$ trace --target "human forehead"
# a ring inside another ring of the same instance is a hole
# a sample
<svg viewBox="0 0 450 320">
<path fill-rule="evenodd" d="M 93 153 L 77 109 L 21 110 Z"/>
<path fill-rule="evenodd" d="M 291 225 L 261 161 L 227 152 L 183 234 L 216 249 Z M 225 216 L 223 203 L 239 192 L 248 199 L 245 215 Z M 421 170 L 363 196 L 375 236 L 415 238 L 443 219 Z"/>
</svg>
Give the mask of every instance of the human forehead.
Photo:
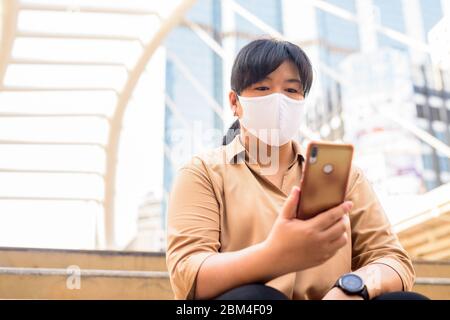
<svg viewBox="0 0 450 320">
<path fill-rule="evenodd" d="M 273 71 L 264 78 L 265 79 L 270 80 L 274 80 L 278 78 L 288 78 L 293 79 L 300 80 L 299 70 L 298 69 L 296 65 L 292 62 L 288 60 L 285 60 Z"/>
</svg>

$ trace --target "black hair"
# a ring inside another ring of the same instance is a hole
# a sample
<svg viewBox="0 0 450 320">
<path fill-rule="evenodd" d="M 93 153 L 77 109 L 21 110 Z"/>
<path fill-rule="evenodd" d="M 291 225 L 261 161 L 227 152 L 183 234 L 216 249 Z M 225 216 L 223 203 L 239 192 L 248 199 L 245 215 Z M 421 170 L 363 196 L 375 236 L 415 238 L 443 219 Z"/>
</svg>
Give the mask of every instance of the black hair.
<svg viewBox="0 0 450 320">
<path fill-rule="evenodd" d="M 268 75 L 278 68 L 284 61 L 288 60 L 295 64 L 298 70 L 303 91 L 305 98 L 311 87 L 313 78 L 313 74 L 311 62 L 303 50 L 298 46 L 290 42 L 276 39 L 258 39 L 249 43 L 238 52 L 233 64 L 231 76 L 231 89 L 238 94 L 250 86 L 262 80 Z M 223 138 L 222 144 L 225 145 L 232 141 L 235 136 L 239 134 L 240 128 L 239 120 L 236 120 L 229 129 L 227 133 Z"/>
</svg>

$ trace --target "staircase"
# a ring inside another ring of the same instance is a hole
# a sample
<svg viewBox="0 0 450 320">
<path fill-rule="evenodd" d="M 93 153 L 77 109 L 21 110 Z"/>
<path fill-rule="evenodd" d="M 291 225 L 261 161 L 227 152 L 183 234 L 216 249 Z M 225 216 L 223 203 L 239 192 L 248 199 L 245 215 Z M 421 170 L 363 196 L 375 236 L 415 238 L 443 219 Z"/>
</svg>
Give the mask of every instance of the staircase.
<svg viewBox="0 0 450 320">
<path fill-rule="evenodd" d="M 432 299 L 441 299 L 450 300 L 450 261 L 436 261 L 414 260 L 414 267 L 416 271 L 416 282 L 413 290 L 426 296 Z"/>
<path fill-rule="evenodd" d="M 0 298 L 7 299 L 174 299 L 171 289 L 165 263 L 165 253 L 105 251 L 13 248 L 0 248 Z M 450 299 L 450 261 L 445 262 L 415 261 L 417 279 L 414 291 L 421 293 L 433 299 Z"/>
<path fill-rule="evenodd" d="M 0 298 L 13 299 L 173 299 L 172 293 L 166 268 L 164 253 L 123 252 L 117 251 L 98 251 L 10 248 L 0 248 Z"/>
</svg>

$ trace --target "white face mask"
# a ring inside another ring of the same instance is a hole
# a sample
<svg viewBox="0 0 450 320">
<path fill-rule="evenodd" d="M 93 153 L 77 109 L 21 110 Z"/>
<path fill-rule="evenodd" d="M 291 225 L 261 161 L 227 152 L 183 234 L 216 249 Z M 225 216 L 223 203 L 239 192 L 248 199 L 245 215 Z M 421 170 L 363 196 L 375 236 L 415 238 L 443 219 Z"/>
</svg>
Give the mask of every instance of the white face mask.
<svg viewBox="0 0 450 320">
<path fill-rule="evenodd" d="M 240 120 L 241 125 L 247 129 L 252 134 L 265 143 L 272 146 L 280 146 L 288 142 L 292 139 L 294 135 L 298 132 L 301 120 L 305 100 L 298 100 L 290 98 L 283 94 L 279 93 L 275 93 L 269 95 L 257 97 L 244 97 L 238 96 L 240 102 L 243 108 L 243 116 Z"/>
</svg>

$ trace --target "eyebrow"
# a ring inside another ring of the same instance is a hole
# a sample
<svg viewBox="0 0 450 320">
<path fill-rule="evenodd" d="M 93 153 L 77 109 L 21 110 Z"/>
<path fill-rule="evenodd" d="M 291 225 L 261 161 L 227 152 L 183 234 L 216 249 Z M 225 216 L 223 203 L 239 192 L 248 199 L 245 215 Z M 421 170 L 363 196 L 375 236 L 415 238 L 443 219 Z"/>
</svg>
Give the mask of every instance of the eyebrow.
<svg viewBox="0 0 450 320">
<path fill-rule="evenodd" d="M 288 79 L 283 82 L 291 83 L 295 82 L 296 83 L 300 83 L 298 84 L 302 85 L 302 83 L 300 79 L 296 78 L 290 78 L 292 79 Z M 265 79 L 272 80 L 269 76 L 266 76 Z"/>
<path fill-rule="evenodd" d="M 295 78 L 291 79 L 288 79 L 284 81 L 286 82 L 290 82 L 288 83 L 295 82 L 301 84 L 302 84 L 300 80 Z"/>
</svg>

